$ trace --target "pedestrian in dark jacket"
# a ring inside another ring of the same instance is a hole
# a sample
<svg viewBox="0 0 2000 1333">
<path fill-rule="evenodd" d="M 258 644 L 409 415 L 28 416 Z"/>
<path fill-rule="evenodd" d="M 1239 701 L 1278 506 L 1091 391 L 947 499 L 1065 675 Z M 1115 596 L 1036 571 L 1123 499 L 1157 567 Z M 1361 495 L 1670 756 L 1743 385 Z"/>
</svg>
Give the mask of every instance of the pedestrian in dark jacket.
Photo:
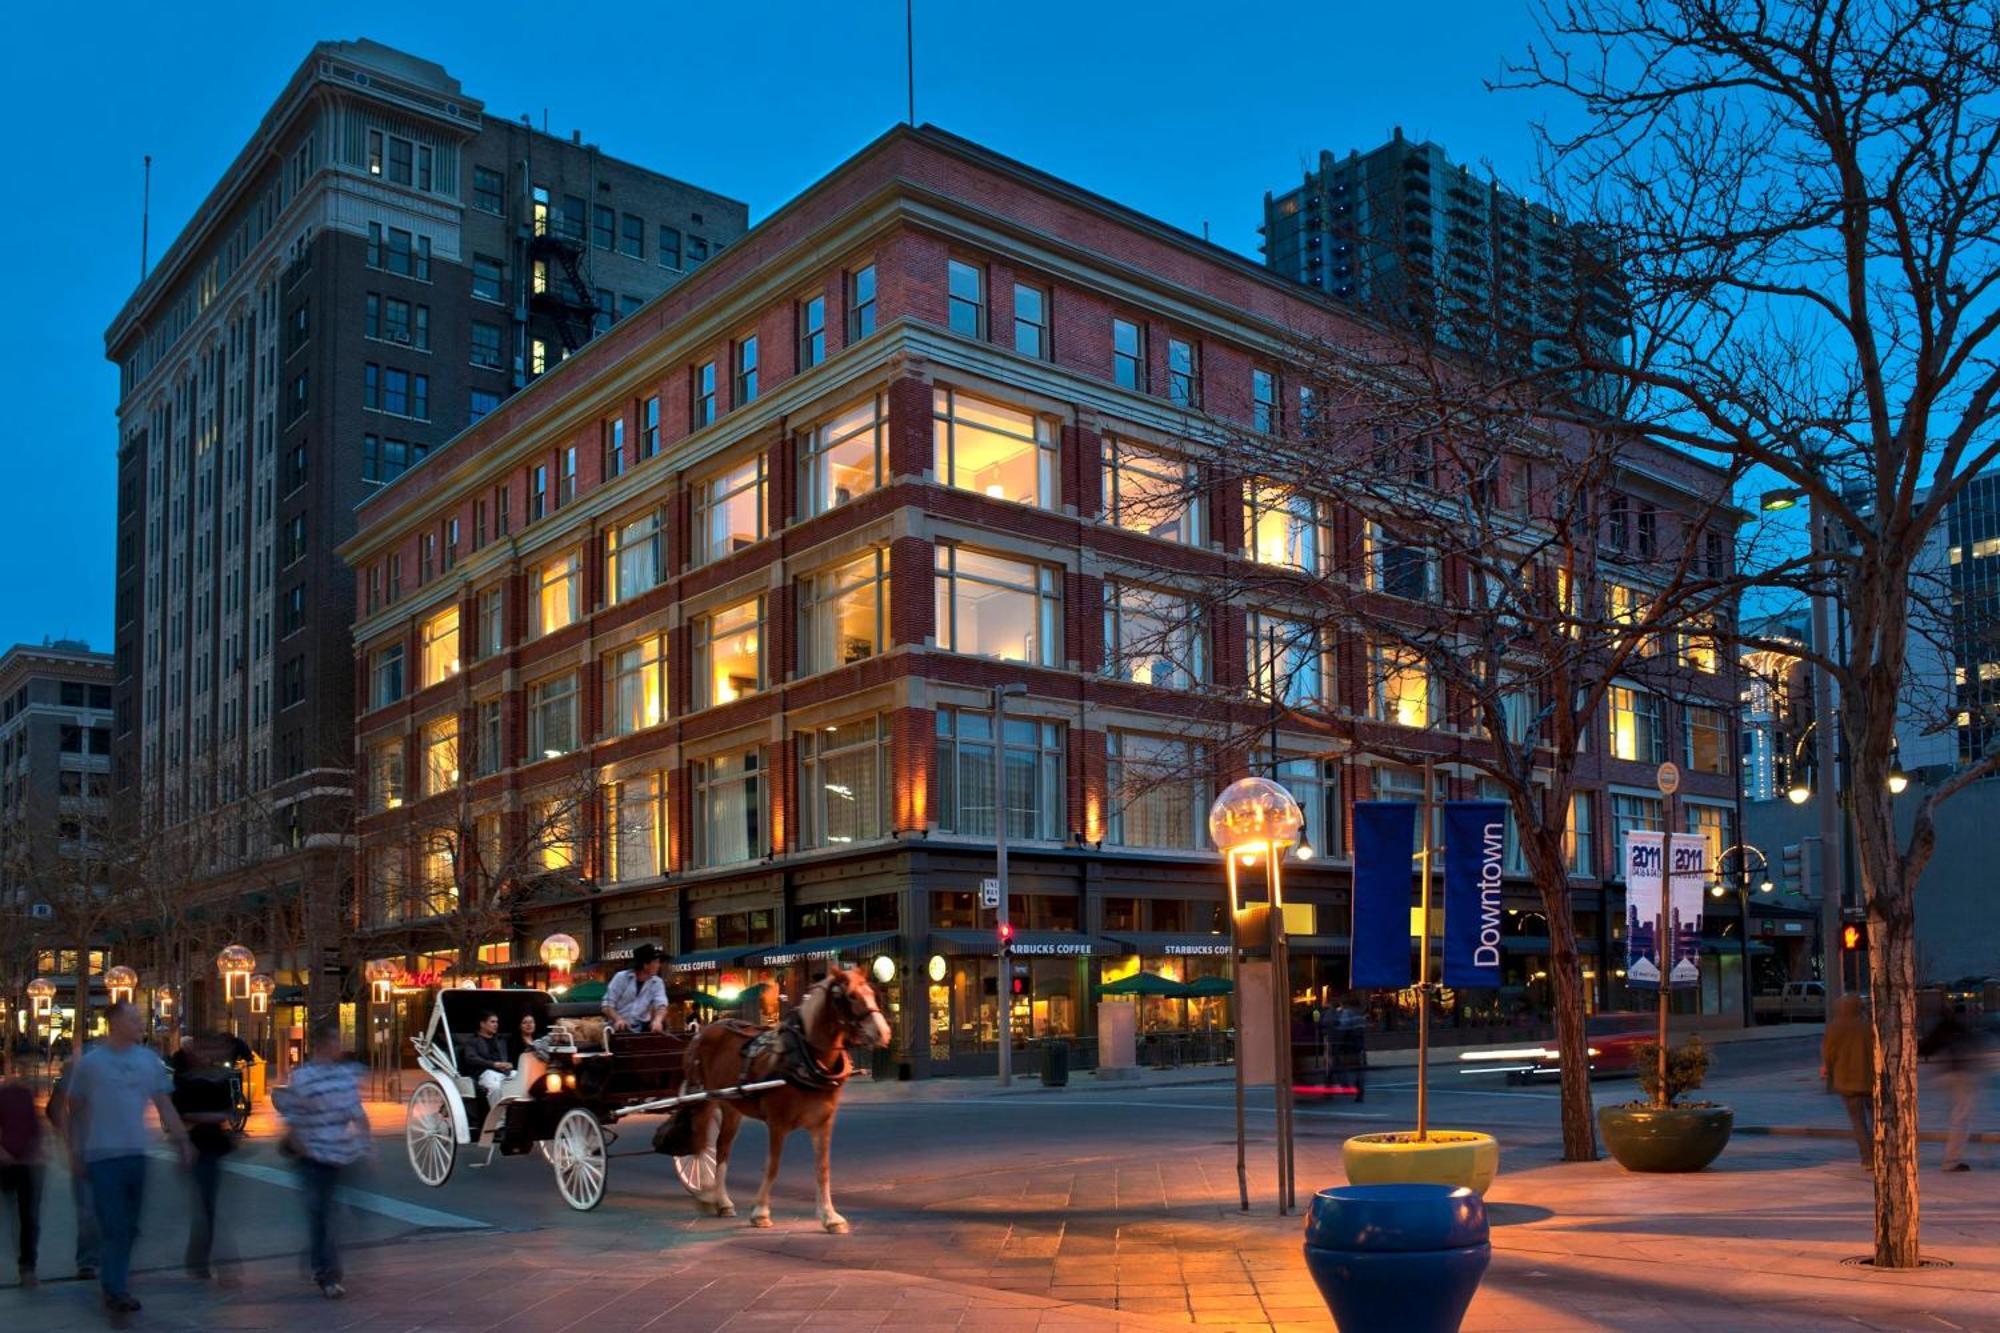
<svg viewBox="0 0 2000 1333">
<path fill-rule="evenodd" d="M 1848 994 L 1837 999 L 1834 1017 L 1825 1030 L 1822 1046 L 1822 1073 L 1830 1091 L 1841 1096 L 1848 1112 L 1863 1166 L 1872 1169 L 1873 1153 L 1872 1096 L 1875 1077 L 1874 1033 L 1863 1013 L 1860 997 Z"/>
<path fill-rule="evenodd" d="M 42 1133 L 31 1087 L 17 1076 L 0 1082 L 0 1196 L 12 1196 L 17 1220 L 19 1281 L 24 1288 L 36 1287 L 39 1228 L 39 1207 L 42 1177 Z"/>
<path fill-rule="evenodd" d="M 236 1145 L 229 1127 L 233 1112 L 229 1075 L 223 1064 L 231 1052 L 227 1040 L 215 1034 L 196 1038 L 185 1050 L 174 1078 L 173 1103 L 187 1127 L 193 1154 L 189 1167 L 191 1198 L 190 1228 L 184 1262 L 189 1275 L 204 1281 L 213 1276 L 212 1261 L 224 1160 Z"/>
<path fill-rule="evenodd" d="M 1960 1004 L 1944 1012 L 1928 1034 L 1919 1042 L 1919 1055 L 1938 1064 L 1940 1081 L 1946 1086 L 1950 1100 L 1949 1127 L 1942 1168 L 1947 1171 L 1967 1171 L 1971 1168 L 1964 1155 L 1986 1062 L 1986 1044 L 1982 1035 L 1966 1023 L 1964 1006 Z"/>
</svg>

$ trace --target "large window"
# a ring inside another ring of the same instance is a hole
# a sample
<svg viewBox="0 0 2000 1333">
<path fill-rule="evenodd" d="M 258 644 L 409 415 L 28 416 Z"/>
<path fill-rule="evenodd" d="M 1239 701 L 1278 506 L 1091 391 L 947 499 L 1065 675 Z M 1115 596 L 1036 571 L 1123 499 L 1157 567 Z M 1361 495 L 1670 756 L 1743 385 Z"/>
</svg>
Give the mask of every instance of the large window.
<svg viewBox="0 0 2000 1333">
<path fill-rule="evenodd" d="M 887 646 L 889 597 L 888 553 L 877 548 L 843 564 L 801 580 L 801 673 L 810 675 L 879 656 Z"/>
<path fill-rule="evenodd" d="M 377 812 L 397 808 L 404 802 L 404 761 L 403 742 L 399 739 L 376 744 L 369 752 L 369 784 L 370 808 Z"/>
<path fill-rule="evenodd" d="M 645 637 L 629 648 L 607 655 L 605 659 L 606 695 L 605 707 L 607 730 L 613 735 L 626 735 L 663 723 L 668 715 L 666 635 L 658 634 Z"/>
<path fill-rule="evenodd" d="M 501 329 L 496 325 L 475 321 L 470 325 L 471 335 L 470 360 L 473 365 L 489 368 L 500 368 L 503 363 L 503 337 Z"/>
<path fill-rule="evenodd" d="M 1607 708 L 1611 754 L 1614 758 L 1657 765 L 1667 757 L 1659 698 L 1649 692 L 1632 686 L 1614 685 L 1607 690 Z"/>
<path fill-rule="evenodd" d="M 530 637 L 538 637 L 561 629 L 575 622 L 579 615 L 580 586 L 578 553 L 572 551 L 538 566 L 530 575 Z"/>
<path fill-rule="evenodd" d="M 1113 729 L 1107 735 L 1107 778 L 1111 807 L 1108 841 L 1118 846 L 1198 849 L 1205 837 L 1204 821 L 1209 803 L 1204 751 L 1189 742 Z"/>
<path fill-rule="evenodd" d="M 1690 800 L 1682 802 L 1683 828 L 1675 833 L 1677 838 L 1684 833 L 1696 836 L 1706 843 L 1708 869 L 1712 875 L 1719 869 L 1722 851 L 1733 843 L 1733 811 L 1729 806 Z"/>
<path fill-rule="evenodd" d="M 1492 778 L 1480 778 L 1476 787 L 1477 799 L 1501 802 L 1505 807 L 1503 833 L 1503 853 L 1502 866 L 1504 873 L 1517 876 L 1527 875 L 1528 869 L 1517 817 L 1504 785 Z"/>
<path fill-rule="evenodd" d="M 804 506 L 808 515 L 820 515 L 882 485 L 886 447 L 886 412 L 883 397 L 878 394 L 813 429 L 804 440 Z"/>
<path fill-rule="evenodd" d="M 693 781 L 694 813 L 693 861 L 698 866 L 718 866 L 748 861 L 765 854 L 767 831 L 765 808 L 767 794 L 760 752 L 755 749 L 693 761 L 690 767 Z"/>
<path fill-rule="evenodd" d="M 1049 359 L 1051 354 L 1049 300 L 1047 292 L 1043 288 L 1017 283 L 1014 289 L 1014 345 L 1017 353 L 1038 359 Z"/>
<path fill-rule="evenodd" d="M 1719 656 L 1713 615 L 1690 616 L 1688 627 L 1681 637 L 1681 660 L 1685 666 L 1705 674 L 1715 674 L 1719 667 Z"/>
<path fill-rule="evenodd" d="M 460 777 L 458 723 L 455 715 L 447 714 L 425 726 L 422 733 L 423 749 L 423 795 L 427 797 L 441 794 L 456 787 Z"/>
<path fill-rule="evenodd" d="M 803 805 L 803 845 L 813 847 L 841 846 L 885 837 L 889 835 L 890 729 L 886 719 L 873 717 L 798 733 L 800 792 Z"/>
<path fill-rule="evenodd" d="M 1051 422 L 1041 417 L 941 387 L 934 391 L 934 465 L 936 478 L 947 486 L 976 491 L 989 497 L 1051 508 L 1056 502 L 1056 444 Z"/>
<path fill-rule="evenodd" d="M 1372 714 L 1376 719 L 1411 728 L 1429 727 L 1437 716 L 1430 672 L 1419 651 L 1402 645 L 1376 644 L 1371 655 L 1371 692 Z"/>
<path fill-rule="evenodd" d="M 1201 507 L 1197 468 L 1183 460 L 1109 436 L 1103 443 L 1103 507 L 1106 518 L 1121 527 L 1169 541 L 1198 546 L 1202 540 Z"/>
<path fill-rule="evenodd" d="M 1114 380 L 1119 386 L 1141 392 L 1147 389 L 1147 370 L 1144 328 L 1135 322 L 1114 318 L 1112 322 L 1112 343 Z"/>
<path fill-rule="evenodd" d="M 1245 522 L 1246 556 L 1260 564 L 1289 566 L 1315 573 L 1321 568 L 1322 534 L 1318 502 L 1312 497 L 1274 482 L 1252 481 L 1246 484 Z"/>
<path fill-rule="evenodd" d="M 1142 586 L 1117 582 L 1106 582 L 1104 598 L 1104 673 L 1111 677 L 1164 688 L 1188 689 L 1206 680 L 1206 633 L 1197 609 L 1186 597 Z"/>
<path fill-rule="evenodd" d="M 1343 809 L 1339 795 L 1339 765 L 1336 761 L 1311 757 L 1280 757 L 1274 769 L 1267 751 L 1253 761 L 1252 775 L 1271 774 L 1274 780 L 1287 789 L 1299 804 L 1304 820 L 1301 841 L 1322 856 L 1342 854 L 1344 848 L 1343 829 Z"/>
<path fill-rule="evenodd" d="M 1617 875 L 1622 879 L 1627 835 L 1635 831 L 1661 832 L 1665 829 L 1662 799 L 1657 796 L 1629 793 L 1613 792 L 1611 796 L 1614 840 L 1613 855 L 1617 863 Z"/>
<path fill-rule="evenodd" d="M 995 830 L 995 763 L 992 713 L 940 707 L 936 715 L 936 823 L 940 831 L 991 838 Z M 1064 837 L 1063 730 L 1058 724 L 1011 716 L 1005 722 L 1004 766 L 1009 838 L 1052 841 Z"/>
<path fill-rule="evenodd" d="M 660 581 L 662 570 L 662 520 L 660 511 L 655 510 L 609 530 L 606 534 L 606 589 L 608 601 L 615 603 L 628 600 L 656 586 Z"/>
<path fill-rule="evenodd" d="M 1315 623 L 1282 617 L 1260 609 L 1252 609 L 1247 618 L 1248 662 L 1250 685 L 1255 696 L 1267 700 L 1275 700 L 1291 708 L 1317 709 L 1324 706 L 1328 696 L 1328 652 L 1323 632 Z"/>
<path fill-rule="evenodd" d="M 1652 602 L 1640 590 L 1632 587 L 1613 583 L 1606 585 L 1607 607 L 1609 618 L 1613 624 L 1636 627 L 1645 624 L 1653 615 Z M 1660 634 L 1650 633 L 1638 637 L 1631 651 L 1638 656 L 1653 656 L 1660 650 Z"/>
<path fill-rule="evenodd" d="M 404 670 L 405 654 L 402 644 L 395 644 L 376 651 L 371 667 L 372 681 L 371 697 L 375 708 L 399 701 L 404 695 Z"/>
<path fill-rule="evenodd" d="M 652 774 L 612 784 L 607 788 L 607 877 L 611 883 L 650 878 L 660 874 L 665 862 L 663 847 L 665 830 L 664 809 L 666 785 L 663 775 Z"/>
<path fill-rule="evenodd" d="M 958 546 L 940 544 L 936 549 L 935 586 L 937 644 L 947 651 L 1055 667 L 1061 663 L 1058 630 L 1060 611 L 1059 572 L 1051 567 L 1002 558 Z"/>
<path fill-rule="evenodd" d="M 498 772 L 506 765 L 503 734 L 503 704 L 498 698 L 478 701 L 475 705 L 475 730 L 473 739 L 475 770 L 479 776 L 488 776 Z"/>
<path fill-rule="evenodd" d="M 1420 546 L 1400 539 L 1372 522 L 1367 528 L 1364 539 L 1364 553 L 1369 589 L 1389 595 L 1419 601 L 1429 600 L 1434 594 L 1436 581 L 1431 555 Z"/>
<path fill-rule="evenodd" d="M 698 560 L 704 563 L 722 558 L 758 542 L 765 534 L 765 459 L 761 453 L 728 470 L 705 479 L 698 487 L 695 507 Z"/>
<path fill-rule="evenodd" d="M 534 683 L 529 689 L 529 749 L 531 761 L 555 757 L 575 751 L 579 742 L 577 675 L 571 672 Z"/>
<path fill-rule="evenodd" d="M 759 692 L 766 687 L 762 649 L 763 636 L 764 598 L 757 597 L 697 619 L 695 626 L 695 707 L 705 707 L 727 703 Z"/>
<path fill-rule="evenodd" d="M 420 633 L 421 663 L 421 684 L 425 687 L 439 683 L 458 673 L 460 668 L 459 625 L 459 608 L 453 604 L 423 623 Z"/>
<path fill-rule="evenodd" d="M 482 659 L 498 655 L 506 646 L 504 611 L 504 587 L 496 586 L 479 592 L 478 654 Z"/>
<path fill-rule="evenodd" d="M 1593 805 L 1590 793 L 1577 792 L 1572 794 L 1564 835 L 1564 852 L 1569 874 L 1595 878 L 1597 872 L 1593 831 Z"/>
<path fill-rule="evenodd" d="M 582 852 L 577 801 L 552 797 L 532 802 L 527 806 L 532 832 L 532 849 L 543 871 L 555 873 L 571 870 L 580 863 Z"/>
<path fill-rule="evenodd" d="M 984 338 L 986 326 L 986 308 L 984 270 L 978 266 L 959 260 L 948 260 L 948 322 L 952 331 L 973 338 Z"/>
<path fill-rule="evenodd" d="M 1693 772 L 1723 775 L 1729 772 L 1729 745 L 1730 729 L 1728 714 L 1721 709 L 1689 705 L 1682 708 L 1684 755 L 1686 766 Z"/>
</svg>

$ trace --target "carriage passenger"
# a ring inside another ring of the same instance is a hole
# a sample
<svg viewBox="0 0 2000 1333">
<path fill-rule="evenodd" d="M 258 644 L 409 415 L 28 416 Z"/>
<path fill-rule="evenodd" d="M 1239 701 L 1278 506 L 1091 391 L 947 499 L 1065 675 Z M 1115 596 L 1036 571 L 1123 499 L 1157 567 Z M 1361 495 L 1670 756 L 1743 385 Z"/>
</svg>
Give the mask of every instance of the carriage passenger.
<svg viewBox="0 0 2000 1333">
<path fill-rule="evenodd" d="M 499 1033 L 499 1018 L 496 1012 L 486 1011 L 480 1015 L 477 1032 L 464 1040 L 463 1066 L 472 1073 L 481 1092 L 491 1099 L 497 1096 L 507 1077 L 515 1068 L 505 1040 Z"/>
<path fill-rule="evenodd" d="M 523 1012 L 517 1030 L 510 1042 L 510 1055 L 518 1062 L 521 1055 L 532 1047 L 539 1034 L 537 1020 L 533 1013 Z"/>
<path fill-rule="evenodd" d="M 656 946 L 642 943 L 634 950 L 631 967 L 616 974 L 605 992 L 600 1006 L 609 1031 L 631 1031 L 646 1029 L 656 1032 L 663 1031 L 668 1002 L 665 985 L 660 976 L 663 958 Z"/>
</svg>

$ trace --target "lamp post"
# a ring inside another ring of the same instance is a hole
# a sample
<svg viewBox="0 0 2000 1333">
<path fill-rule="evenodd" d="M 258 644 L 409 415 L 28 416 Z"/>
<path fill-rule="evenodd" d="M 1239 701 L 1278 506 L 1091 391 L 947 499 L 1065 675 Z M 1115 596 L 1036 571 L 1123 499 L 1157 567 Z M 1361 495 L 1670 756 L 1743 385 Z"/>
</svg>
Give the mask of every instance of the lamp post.
<svg viewBox="0 0 2000 1333">
<path fill-rule="evenodd" d="M 251 950 L 240 944 L 230 944 L 219 952 L 215 964 L 224 986 L 224 1001 L 233 1029 L 236 1025 L 235 1000 L 248 997 L 247 982 L 256 969 L 256 959 Z"/>
<path fill-rule="evenodd" d="M 38 1019 L 47 1017 L 51 1013 L 57 989 L 54 983 L 45 977 L 36 977 L 27 984 L 26 993 L 31 1002 L 33 1016 Z"/>
<path fill-rule="evenodd" d="M 1026 685 L 1018 681 L 993 686 L 994 795 L 997 893 L 996 940 L 997 965 L 996 998 L 998 1013 L 998 1084 L 1009 1087 L 1012 1075 L 1012 928 L 1009 912 L 1008 850 L 1005 749 L 1005 714 L 1007 698 L 1026 694 Z"/>
<path fill-rule="evenodd" d="M 1721 879 L 1730 854 L 1737 853 L 1736 891 L 1739 910 L 1739 934 L 1741 985 L 1745 1028 L 1753 1023 L 1753 993 L 1750 970 L 1749 911 L 1750 891 L 1753 872 L 1749 858 L 1754 854 L 1758 873 L 1764 876 L 1757 887 L 1759 892 L 1768 894 L 1775 888 L 1768 876 L 1768 858 L 1760 849 L 1746 842 L 1739 842 L 1723 851 L 1718 858 L 1717 881 L 1711 889 L 1712 896 L 1720 897 L 1725 890 Z"/>
<path fill-rule="evenodd" d="M 569 989 L 570 974 L 574 964 L 581 958 L 581 947 L 575 938 L 565 933 L 556 933 L 545 938 L 539 946 L 538 957 L 553 975 L 551 991 L 559 996 Z"/>
<path fill-rule="evenodd" d="M 138 983 L 138 976 L 135 970 L 125 965 L 117 965 L 108 969 L 104 975 L 108 996 L 112 1003 L 129 1002 L 133 1000 Z"/>
<path fill-rule="evenodd" d="M 1295 798 L 1280 784 L 1265 778 L 1242 778 L 1230 784 L 1215 800 L 1208 815 L 1209 834 L 1223 858 L 1230 903 L 1232 965 L 1238 976 L 1238 1004 L 1242 1003 L 1239 866 L 1262 857 L 1267 868 L 1267 923 L 1272 976 L 1273 1064 L 1279 1214 L 1289 1214 L 1295 1202 L 1294 1182 L 1289 969 L 1283 919 L 1282 864 L 1286 851 L 1299 843 L 1305 819 Z M 1234 1067 L 1239 1191 L 1242 1210 L 1249 1210 L 1245 1156 L 1244 1014 L 1239 1010 L 1237 1021 L 1239 1037 Z"/>
</svg>

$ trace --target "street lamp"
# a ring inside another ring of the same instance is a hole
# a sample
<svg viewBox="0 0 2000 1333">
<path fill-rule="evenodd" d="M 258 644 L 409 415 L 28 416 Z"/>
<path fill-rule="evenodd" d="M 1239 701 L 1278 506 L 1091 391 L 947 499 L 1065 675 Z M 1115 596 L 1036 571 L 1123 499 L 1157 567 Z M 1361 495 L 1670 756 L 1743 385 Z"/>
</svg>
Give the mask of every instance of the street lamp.
<svg viewBox="0 0 2000 1333">
<path fill-rule="evenodd" d="M 1900 754 L 1899 745 L 1892 745 L 1889 770 L 1886 777 L 1886 787 L 1892 795 L 1900 795 L 1907 789 L 1910 779 L 1908 774 L 1904 771 L 1900 762 Z"/>
<path fill-rule="evenodd" d="M 31 1001 L 33 1015 L 38 1018 L 48 1016 L 52 1010 L 53 1000 L 57 992 L 56 984 L 44 977 L 37 977 L 27 985 L 26 992 Z"/>
<path fill-rule="evenodd" d="M 555 974 L 552 988 L 558 995 L 568 990 L 571 968 L 581 958 L 581 947 L 575 938 L 565 933 L 557 933 L 546 937 L 539 947 L 538 953 L 541 961 Z"/>
<path fill-rule="evenodd" d="M 1755 872 L 1765 876 L 1758 885 L 1758 892 L 1767 894 L 1773 891 L 1774 885 L 1768 877 L 1768 857 L 1757 847 L 1746 842 L 1740 842 L 1724 850 L 1718 857 L 1717 882 L 1711 887 L 1711 895 L 1720 899 L 1725 891 L 1722 880 L 1731 852 L 1736 854 L 1736 889 L 1739 911 L 1739 966 L 1745 1027 L 1750 1026 L 1753 1020 L 1753 990 L 1751 982 L 1749 899 L 1753 871 L 1751 857 L 1755 857 Z"/>
<path fill-rule="evenodd" d="M 225 986 L 225 1000 L 230 1002 L 247 995 L 247 981 L 256 968 L 256 959 L 251 950 L 241 944 L 231 944 L 220 951 L 216 960 L 216 966 Z"/>
<path fill-rule="evenodd" d="M 260 1015 L 268 1013 L 271 998 L 276 988 L 275 980 L 267 974 L 255 973 L 248 978 L 246 986 L 251 1012 Z"/>
<path fill-rule="evenodd" d="M 104 975 L 105 983 L 110 1000 L 114 1003 L 129 1002 L 133 999 L 138 983 L 138 976 L 135 970 L 125 965 L 117 965 L 108 969 Z"/>
<path fill-rule="evenodd" d="M 375 1004 L 385 1004 L 390 1000 L 399 968 L 392 959 L 370 960 L 364 967 L 364 975 L 369 984 L 371 999 Z"/>
<path fill-rule="evenodd" d="M 1231 783 L 1215 800 L 1208 815 L 1208 833 L 1223 858 L 1230 905 L 1232 965 L 1238 968 L 1238 998 L 1242 999 L 1238 864 L 1252 864 L 1260 853 L 1266 862 L 1269 900 L 1267 916 L 1273 1011 L 1272 1033 L 1279 1204 L 1280 1216 L 1289 1212 L 1294 1200 L 1293 1126 L 1289 1004 L 1290 980 L 1283 919 L 1282 866 L 1286 849 L 1300 844 L 1305 818 L 1294 796 L 1284 787 L 1271 779 L 1247 777 Z M 1238 1179 L 1242 1208 L 1249 1209 L 1245 1161 L 1244 1013 L 1237 1014 L 1239 1039 L 1235 1071 Z"/>
</svg>

